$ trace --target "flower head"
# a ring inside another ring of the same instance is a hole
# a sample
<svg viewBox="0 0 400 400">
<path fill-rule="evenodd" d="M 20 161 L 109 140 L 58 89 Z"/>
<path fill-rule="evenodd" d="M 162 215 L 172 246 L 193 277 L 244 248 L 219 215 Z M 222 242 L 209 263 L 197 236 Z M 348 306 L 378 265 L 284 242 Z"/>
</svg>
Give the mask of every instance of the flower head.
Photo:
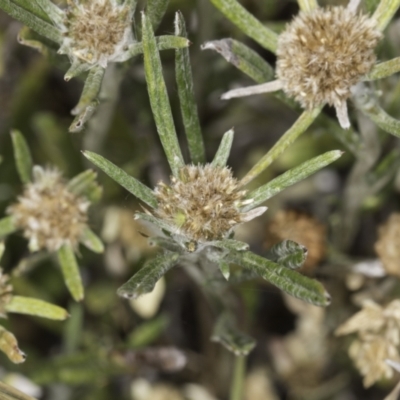
<svg viewBox="0 0 400 400">
<path fill-rule="evenodd" d="M 226 167 L 220 168 L 209 164 L 202 166 L 189 165 L 182 168 L 178 179 L 172 176 L 170 185 L 160 182 L 154 190 L 159 204 L 154 214 L 176 227 L 176 232 L 192 240 L 204 242 L 226 238 L 236 225 L 249 219 L 249 213 L 241 213 L 240 208 L 245 202 L 246 191 L 239 189 L 238 181 L 233 177 L 230 169 Z"/>
<path fill-rule="evenodd" d="M 33 181 L 25 185 L 23 194 L 19 197 L 17 202 L 8 208 L 7 212 L 13 217 L 14 223 L 18 228 L 23 230 L 23 234 L 29 241 L 29 246 L 32 252 L 43 248 L 49 251 L 56 251 L 66 244 L 76 248 L 86 226 L 89 202 L 85 199 L 76 195 L 69 190 L 59 170 L 35 166 L 33 172 Z"/>
<path fill-rule="evenodd" d="M 125 52 L 133 41 L 132 28 L 132 10 L 126 5 L 120 5 L 114 0 L 85 0 L 78 2 L 72 2 L 65 15 L 63 31 L 64 31 L 64 40 L 59 53 L 67 53 L 73 60 L 76 58 L 85 63 L 92 65 L 98 64 L 103 67 L 106 67 L 109 61 L 120 61 L 121 54 Z"/>
</svg>

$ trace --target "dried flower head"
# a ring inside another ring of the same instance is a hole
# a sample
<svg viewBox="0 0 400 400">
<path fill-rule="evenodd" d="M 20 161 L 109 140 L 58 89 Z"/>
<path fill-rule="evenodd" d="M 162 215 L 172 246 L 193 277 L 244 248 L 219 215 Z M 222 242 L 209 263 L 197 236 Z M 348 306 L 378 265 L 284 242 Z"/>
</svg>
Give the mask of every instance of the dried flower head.
<svg viewBox="0 0 400 400">
<path fill-rule="evenodd" d="M 385 307 L 380 306 L 371 300 L 364 301 L 362 310 L 354 315 L 336 330 L 336 335 L 345 335 L 353 333 L 358 333 L 358 339 L 353 342 L 349 349 L 349 354 L 362 375 L 364 376 L 364 386 L 368 387 L 377 381 L 384 378 L 388 379 L 392 377 L 393 373 L 392 368 L 384 361 L 388 358 L 399 362 L 400 358 L 398 350 L 400 343 L 400 300 L 394 300 Z"/>
<path fill-rule="evenodd" d="M 270 247 L 281 241 L 289 239 L 294 241 L 306 247 L 308 251 L 307 258 L 302 267 L 302 272 L 310 272 L 322 261 L 325 256 L 326 250 L 326 226 L 321 223 L 314 218 L 304 213 L 297 212 L 293 210 L 284 211 L 280 210 L 268 224 L 267 231 L 266 246 Z"/>
<path fill-rule="evenodd" d="M 350 128 L 346 100 L 351 96 L 351 88 L 370 72 L 377 60 L 374 51 L 382 35 L 376 20 L 356 12 L 359 1 L 351 1 L 347 8 L 342 6 L 321 8 L 318 7 L 310 11 L 301 11 L 287 26 L 285 31 L 280 35 L 278 40 L 276 74 L 277 80 L 248 88 L 231 90 L 222 97 L 226 99 L 260 93 L 270 92 L 282 89 L 286 94 L 299 102 L 303 108 L 312 109 L 327 104 L 335 107 L 338 119 L 343 128 Z"/>
<path fill-rule="evenodd" d="M 33 170 L 33 182 L 26 184 L 23 194 L 18 198 L 18 202 L 9 207 L 7 211 L 13 218 L 16 226 L 23 231 L 24 236 L 28 239 L 31 251 L 36 251 L 40 249 L 46 249 L 50 251 L 56 251 L 66 244 L 76 248 L 86 226 L 89 203 L 86 199 L 77 196 L 69 190 L 60 172 L 55 169 L 44 169 L 36 165 Z"/>
<path fill-rule="evenodd" d="M 382 263 L 385 270 L 389 274 L 400 276 L 400 267 L 399 263 L 400 255 L 400 213 L 393 213 L 385 223 L 378 229 L 378 240 L 375 244 L 375 250 Z"/>
<path fill-rule="evenodd" d="M 204 166 L 189 165 L 182 168 L 178 179 L 172 176 L 170 185 L 160 182 L 154 190 L 158 201 L 157 216 L 166 221 L 176 228 L 176 233 L 195 241 L 205 242 L 225 238 L 237 224 L 247 221 L 257 216 L 254 212 L 265 212 L 265 207 L 258 208 L 249 213 L 241 213 L 240 208 L 247 203 L 245 199 L 246 191 L 239 189 L 238 181 L 233 177 L 230 168 L 218 168 L 208 164 Z"/>
<path fill-rule="evenodd" d="M 11 301 L 13 289 L 12 285 L 9 282 L 9 276 L 6 274 L 4 274 L 2 268 L 0 268 L 0 316 L 4 317 L 6 314 L 5 306 Z"/>
<path fill-rule="evenodd" d="M 70 8 L 67 10 L 63 29 L 64 33 L 64 41 L 59 52 L 67 54 L 73 58 L 77 58 L 84 62 L 92 65 L 97 64 L 105 68 L 109 61 L 120 61 L 121 54 L 126 51 L 131 43 L 133 43 L 132 26 L 132 11 L 130 7 L 125 4 L 121 5 L 115 0 L 85 0 L 78 2 L 74 1 L 70 1 Z"/>
</svg>

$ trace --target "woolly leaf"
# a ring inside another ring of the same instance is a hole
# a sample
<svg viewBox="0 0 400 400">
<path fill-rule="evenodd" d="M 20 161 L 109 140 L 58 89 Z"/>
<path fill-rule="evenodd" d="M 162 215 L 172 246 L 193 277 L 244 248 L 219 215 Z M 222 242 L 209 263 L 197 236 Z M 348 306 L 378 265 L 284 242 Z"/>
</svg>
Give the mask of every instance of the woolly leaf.
<svg viewBox="0 0 400 400">
<path fill-rule="evenodd" d="M 151 237 L 149 240 L 149 244 L 152 246 L 156 246 L 164 248 L 166 250 L 177 253 L 183 253 L 184 249 L 175 241 L 169 238 L 165 237 L 158 236 L 156 237 Z"/>
<path fill-rule="evenodd" d="M 19 349 L 17 340 L 13 334 L 5 329 L 4 327 L 0 326 L 0 351 L 4 352 L 11 361 L 16 364 L 23 363 L 26 359 L 26 355 Z"/>
<path fill-rule="evenodd" d="M 212 166 L 221 168 L 225 167 L 231 150 L 234 134 L 234 130 L 232 129 L 225 133 L 221 141 L 220 145 L 214 158 L 212 162 Z"/>
<path fill-rule="evenodd" d="M 225 39 L 207 42 L 201 46 L 202 50 L 213 50 L 222 55 L 225 59 L 227 61 L 258 83 L 261 83 L 269 81 L 273 79 L 275 75 L 274 69 L 259 55 L 253 50 L 247 46 L 233 39 L 227 38 L 229 39 Z"/>
<path fill-rule="evenodd" d="M 254 339 L 237 329 L 236 325 L 232 316 L 227 313 L 223 313 L 218 319 L 214 327 L 213 332 L 211 339 L 212 341 L 217 342 L 221 344 L 227 349 L 232 352 L 237 356 L 243 356 L 249 354 L 251 350 L 255 347 L 256 343 Z"/>
<path fill-rule="evenodd" d="M 73 250 L 70 245 L 65 245 L 57 251 L 58 260 L 60 264 L 65 283 L 68 289 L 75 301 L 79 301 L 83 300 L 84 296 L 84 291 L 80 273 L 76 258 Z"/>
<path fill-rule="evenodd" d="M 392 117 L 376 103 L 370 106 L 363 107 L 362 110 L 373 122 L 383 130 L 399 138 L 400 138 L 400 121 Z"/>
<path fill-rule="evenodd" d="M 227 250 L 241 251 L 245 251 L 249 249 L 249 245 L 247 243 L 231 239 L 223 239 L 225 240 L 215 241 L 209 243 L 216 247 Z"/>
<path fill-rule="evenodd" d="M 162 72 L 162 67 L 159 53 L 153 31 L 152 25 L 144 13 L 142 13 L 143 45 L 145 74 L 151 107 L 157 128 L 158 133 L 168 161 L 174 176 L 178 176 L 180 170 L 184 165 L 183 157 L 179 145 L 176 133 L 170 105 L 166 88 Z"/>
<path fill-rule="evenodd" d="M 365 78 L 365 80 L 369 81 L 381 79 L 385 78 L 394 74 L 400 71 L 400 56 L 385 62 L 379 63 L 374 66 L 371 71 Z"/>
<path fill-rule="evenodd" d="M 78 196 L 82 196 L 86 197 L 89 201 L 93 203 L 99 201 L 101 197 L 102 193 L 102 188 L 96 181 L 97 177 L 97 173 L 92 170 L 87 170 L 77 175 L 68 182 L 67 186 L 70 191 Z"/>
<path fill-rule="evenodd" d="M 263 47 L 274 53 L 276 52 L 278 39 L 278 35 L 266 27 L 257 19 L 253 16 L 236 0 L 211 0 L 215 7 L 219 9 L 229 20 L 248 36 L 258 42 Z"/>
<path fill-rule="evenodd" d="M 118 289 L 117 294 L 122 297 L 135 299 L 144 294 L 151 292 L 154 288 L 158 280 L 168 272 L 176 263 L 179 257 L 179 254 L 162 254 L 146 262 L 144 266 L 128 281 Z"/>
<path fill-rule="evenodd" d="M 305 261 L 307 257 L 307 251 L 306 247 L 293 241 L 289 240 L 285 240 L 279 243 L 278 243 L 271 248 L 267 253 L 266 258 L 277 263 L 278 264 L 291 269 L 296 269 L 301 267 Z"/>
<path fill-rule="evenodd" d="M 87 151 L 83 151 L 83 155 L 123 187 L 139 199 L 148 205 L 153 208 L 157 208 L 157 200 L 152 190 L 133 177 L 129 175 L 121 169 L 114 164 L 103 157 L 95 153 Z"/>
<path fill-rule="evenodd" d="M 32 166 L 33 168 L 32 157 L 28 145 L 25 139 L 19 131 L 15 130 L 11 132 L 15 160 L 17 168 L 18 173 L 22 183 L 26 184 L 31 182 Z"/>
<path fill-rule="evenodd" d="M 86 63 L 82 63 L 79 59 L 75 59 L 77 60 L 74 60 L 70 67 L 64 76 L 64 80 L 68 82 L 68 81 L 77 76 L 81 75 L 81 74 L 89 69 L 90 65 Z"/>
<path fill-rule="evenodd" d="M 156 31 L 167 9 L 169 2 L 169 0 L 148 0 L 147 2 L 146 13 L 152 26 L 154 32 L 155 31 Z"/>
<path fill-rule="evenodd" d="M 89 249 L 96 253 L 103 253 L 104 251 L 104 246 L 101 240 L 90 228 L 86 226 L 81 237 L 80 238 L 80 242 Z"/>
<path fill-rule="evenodd" d="M 64 23 L 64 12 L 53 3 L 49 0 L 35 0 L 37 4 L 41 7 L 47 16 L 52 20 L 54 24 L 58 26 L 62 26 Z"/>
<path fill-rule="evenodd" d="M 319 306 L 326 306 L 330 304 L 330 297 L 322 285 L 317 281 L 304 276 L 297 272 L 289 269 L 248 251 L 244 252 L 235 252 L 231 251 L 226 257 L 227 261 L 238 264 L 244 268 L 248 269 L 255 273 L 260 277 L 268 281 L 282 290 L 291 295 L 312 304 Z"/>
<path fill-rule="evenodd" d="M 68 130 L 72 133 L 77 133 L 83 130 L 87 121 L 92 117 L 97 108 L 100 102 L 96 99 L 87 104 L 87 105 L 73 120 Z"/>
<path fill-rule="evenodd" d="M 0 219 L 0 238 L 4 237 L 16 231 L 17 229 L 13 221 L 13 217 L 12 216 L 8 216 L 10 217 L 7 217 Z"/>
<path fill-rule="evenodd" d="M 222 274 L 227 281 L 229 280 L 230 276 L 230 267 L 229 263 L 226 262 L 222 260 L 220 260 L 218 264 L 218 266 Z"/>
<path fill-rule="evenodd" d="M 6 313 L 15 313 L 31 315 L 46 318 L 53 320 L 64 320 L 68 317 L 68 313 L 65 309 L 42 300 L 28 297 L 18 296 L 12 296 L 11 300 L 5 307 Z"/>
<path fill-rule="evenodd" d="M 334 150 L 313 158 L 286 172 L 262 186 L 249 193 L 247 197 L 254 200 L 253 202 L 243 208 L 243 211 L 247 211 L 256 207 L 285 189 L 290 186 L 304 179 L 340 158 L 343 152 L 338 150 Z"/>
<path fill-rule="evenodd" d="M 178 91 L 183 122 L 185 129 L 191 159 L 193 164 L 205 163 L 205 152 L 196 102 L 194 93 L 192 73 L 189 56 L 189 52 L 187 48 L 175 50 L 175 65 L 176 80 Z M 185 22 L 181 13 L 177 11 L 175 19 L 175 35 L 187 38 Z"/>
<path fill-rule="evenodd" d="M 371 17 L 378 22 L 378 28 L 383 31 L 389 23 L 393 17 L 400 6 L 400 0 L 381 0 L 375 12 Z"/>
</svg>

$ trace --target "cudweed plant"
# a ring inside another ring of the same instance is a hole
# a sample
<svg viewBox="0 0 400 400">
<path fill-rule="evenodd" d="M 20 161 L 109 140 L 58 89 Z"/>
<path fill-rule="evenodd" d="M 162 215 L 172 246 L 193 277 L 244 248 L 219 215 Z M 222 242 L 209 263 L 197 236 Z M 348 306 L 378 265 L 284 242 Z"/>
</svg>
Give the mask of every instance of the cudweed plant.
<svg viewBox="0 0 400 400">
<path fill-rule="evenodd" d="M 101 241 L 88 225 L 88 209 L 91 203 L 99 200 L 102 191 L 100 186 L 96 183 L 96 173 L 90 170 L 85 171 L 68 181 L 63 178 L 61 172 L 54 168 L 37 166 L 33 165 L 28 146 L 20 132 L 14 131 L 12 135 L 16 165 L 21 180 L 24 185 L 23 193 L 18 198 L 16 202 L 7 209 L 8 216 L 0 220 L 0 236 L 4 237 L 21 229 L 23 235 L 29 242 L 28 247 L 31 252 L 43 251 L 56 254 L 61 268 L 65 283 L 73 298 L 77 301 L 84 299 L 84 290 L 75 253 L 79 252 L 78 247 L 80 243 L 96 253 L 103 253 L 103 245 Z"/>
<path fill-rule="evenodd" d="M 71 65 L 64 77 L 67 81 L 88 71 L 80 100 L 71 113 L 76 116 L 70 127 L 71 132 L 80 131 L 96 110 L 98 103 L 98 97 L 107 66 L 111 63 L 123 63 L 143 53 L 142 44 L 134 35 L 134 18 L 137 0 L 127 0 L 123 2 L 115 0 L 66 0 L 66 6 L 61 9 L 50 0 L 0 0 L 0 8 L 16 19 L 23 23 L 28 29 L 22 28 L 19 39 L 22 44 L 32 47 L 46 53 L 53 52 L 57 48 L 57 54 L 67 56 Z M 168 35 L 157 37 L 157 45 L 159 49 L 167 49 L 185 47 L 189 45 L 188 39 Z M 158 25 L 169 2 L 162 0 L 149 1 L 148 6 L 150 17 L 154 26 Z M 30 29 L 40 36 L 33 37 Z"/>
<path fill-rule="evenodd" d="M 203 143 L 195 104 L 189 57 L 186 49 L 176 50 L 176 79 L 189 150 L 193 164 L 185 164 L 179 145 L 164 81 L 159 53 L 151 22 L 146 14 L 142 14 L 144 64 L 149 97 L 158 132 L 172 173 L 169 183 L 159 182 L 153 190 L 143 184 L 100 155 L 85 150 L 84 155 L 107 174 L 144 203 L 144 212 L 136 213 L 135 218 L 151 224 L 159 234 L 149 240 L 162 249 L 161 254 L 150 260 L 127 282 L 119 288 L 118 295 L 127 298 L 136 298 L 153 290 L 157 281 L 172 268 L 177 265 L 185 266 L 202 284 L 219 314 L 212 339 L 221 343 L 238 356 L 234 384 L 239 386 L 244 366 L 244 358 L 254 346 L 254 340 L 236 330 L 234 318 L 229 309 L 229 303 L 220 291 L 227 283 L 257 277 L 265 279 L 289 294 L 319 306 L 328 306 L 331 297 L 319 282 L 304 276 L 295 271 L 305 261 L 307 250 L 295 242 L 283 241 L 270 250 L 269 258 L 264 258 L 250 251 L 248 244 L 234 239 L 234 228 L 263 214 L 267 208 L 261 205 L 276 194 L 338 159 L 342 151 L 331 151 L 308 161 L 254 190 L 246 190 L 245 186 L 265 169 L 264 157 L 242 180 L 235 179 L 227 163 L 233 139 L 233 129 L 226 133 L 212 162 L 205 163 Z M 181 15 L 177 13 L 175 21 L 175 35 L 186 36 L 185 24 Z M 275 147 L 265 156 L 272 162 L 287 144 L 280 142 L 279 148 Z M 242 268 L 237 274 L 230 270 L 233 263 Z M 235 386 L 232 391 L 237 394 L 241 389 Z M 214 284 L 206 284 L 212 280 Z"/>
</svg>

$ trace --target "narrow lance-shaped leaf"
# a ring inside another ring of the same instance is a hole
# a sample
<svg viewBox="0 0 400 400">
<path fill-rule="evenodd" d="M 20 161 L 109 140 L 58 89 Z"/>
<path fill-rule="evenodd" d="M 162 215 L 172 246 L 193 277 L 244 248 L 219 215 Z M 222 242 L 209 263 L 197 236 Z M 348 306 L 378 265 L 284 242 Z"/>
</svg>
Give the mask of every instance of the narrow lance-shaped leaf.
<svg viewBox="0 0 400 400">
<path fill-rule="evenodd" d="M 239 183 L 243 186 L 247 184 L 261 173 L 287 148 L 303 133 L 304 133 L 321 112 L 321 106 L 312 110 L 308 110 L 304 111 L 291 127 L 266 154 L 256 164 L 242 179 Z"/>
<path fill-rule="evenodd" d="M 253 16 L 236 0 L 211 0 L 215 7 L 219 9 L 226 17 L 248 36 L 256 41 L 263 47 L 275 53 L 277 48 L 278 35 L 266 27 L 257 19 Z"/>
<path fill-rule="evenodd" d="M 250 351 L 254 348 L 256 344 L 255 340 L 251 337 L 240 331 L 236 326 L 236 324 L 232 315 L 228 313 L 223 313 L 218 319 L 214 327 L 213 333 L 211 339 L 212 341 L 217 342 L 221 344 L 226 348 L 237 356 L 244 356 L 250 353 Z"/>
<path fill-rule="evenodd" d="M 156 31 L 163 18 L 168 7 L 169 1 L 170 0 L 148 0 L 147 2 L 146 13 L 148 17 L 153 28 L 153 31 Z"/>
<path fill-rule="evenodd" d="M 11 216 L 10 216 L 0 219 L 0 238 L 4 237 L 14 232 L 18 229 L 14 223 L 13 221 L 13 217 Z"/>
<path fill-rule="evenodd" d="M 307 248 L 302 245 L 290 240 L 284 240 L 270 248 L 267 254 L 266 253 L 266 258 L 279 264 L 287 268 L 294 269 L 300 268 L 304 263 L 307 257 Z"/>
<path fill-rule="evenodd" d="M 335 150 L 313 158 L 286 172 L 262 186 L 249 193 L 247 197 L 254 200 L 253 202 L 243 208 L 243 211 L 247 211 L 256 207 L 277 194 L 286 188 L 302 180 L 335 161 L 342 156 L 343 152 L 339 150 Z"/>
<path fill-rule="evenodd" d="M 77 175 L 68 182 L 67 186 L 70 191 L 75 194 L 79 196 L 83 196 L 87 198 L 92 204 L 100 200 L 102 193 L 102 188 L 96 181 L 97 177 L 97 173 L 92 170 L 87 170 Z"/>
<path fill-rule="evenodd" d="M 135 299 L 144 294 L 151 292 L 154 288 L 158 280 L 168 272 L 176 263 L 179 257 L 179 254 L 162 254 L 146 262 L 144 266 L 128 281 L 118 289 L 117 294 L 122 297 Z"/>
<path fill-rule="evenodd" d="M 65 320 L 68 316 L 68 312 L 64 308 L 54 305 L 42 300 L 34 298 L 19 296 L 12 296 L 10 302 L 5 306 L 5 310 L 9 313 L 16 313 L 36 316 L 46 318 L 53 320 Z"/>
<path fill-rule="evenodd" d="M 52 22 L 48 15 L 43 10 L 39 5 L 36 0 L 12 0 L 12 1 L 15 5 L 19 6 L 40 19 L 50 23 L 51 22 Z"/>
<path fill-rule="evenodd" d="M 135 215 L 135 219 L 138 219 L 149 222 L 151 224 L 152 224 L 160 229 L 169 232 L 171 232 L 175 229 L 171 225 L 162 219 L 157 218 L 150 214 L 137 212 Z"/>
<path fill-rule="evenodd" d="M 214 241 L 210 243 L 214 246 L 222 249 L 240 251 L 244 251 L 249 249 L 249 245 L 247 243 L 232 239 L 225 239 L 218 241 Z"/>
<path fill-rule="evenodd" d="M 318 7 L 318 4 L 316 0 L 297 0 L 298 4 L 299 4 L 300 10 L 308 12 Z"/>
<path fill-rule="evenodd" d="M 71 113 L 75 115 L 81 114 L 85 109 L 88 106 L 95 100 L 96 100 L 100 90 L 104 75 L 105 69 L 99 66 L 94 67 L 90 70 L 85 82 L 83 90 L 79 101 Z"/>
<path fill-rule="evenodd" d="M 68 245 L 63 245 L 57 252 L 58 259 L 60 264 L 65 283 L 68 289 L 75 301 L 79 301 L 83 300 L 84 296 L 84 291 L 80 273 L 76 258 L 73 249 Z"/>
<path fill-rule="evenodd" d="M 232 129 L 227 132 L 224 135 L 221 141 L 220 145 L 214 158 L 212 162 L 212 167 L 222 168 L 226 166 L 228 158 L 230 154 L 231 149 L 234 136 L 234 130 Z"/>
<path fill-rule="evenodd" d="M 58 26 L 62 26 L 64 23 L 64 12 L 53 3 L 49 0 L 35 0 L 37 4 L 41 7 L 48 17 Z"/>
<path fill-rule="evenodd" d="M 155 236 L 157 237 L 153 237 L 149 238 L 149 242 L 148 240 L 150 246 L 157 246 L 169 251 L 177 253 L 183 253 L 184 251 L 183 247 L 180 246 L 176 241 L 169 238 L 160 236 Z"/>
<path fill-rule="evenodd" d="M 0 326 L 0 350 L 4 352 L 11 361 L 16 364 L 23 363 L 26 359 L 25 353 L 20 350 L 18 346 L 18 343 L 15 337 L 11 332 L 7 331 L 4 327 Z M 1 395 L 1 390 L 0 393 Z"/>
<path fill-rule="evenodd" d="M 89 249 L 96 253 L 103 253 L 104 251 L 104 246 L 101 240 L 90 228 L 86 226 L 83 231 L 82 235 L 80 239 L 80 242 Z"/>
<path fill-rule="evenodd" d="M 260 277 L 268 281 L 285 292 L 293 296 L 312 304 L 319 306 L 326 306 L 330 304 L 330 297 L 322 285 L 317 281 L 304 276 L 297 272 L 289 269 L 248 251 L 244 252 L 235 252 L 231 251 L 225 258 L 229 262 L 237 264 L 256 273 Z"/>
<path fill-rule="evenodd" d="M 176 133 L 170 105 L 166 88 L 162 72 L 162 66 L 153 31 L 151 24 L 144 13 L 142 13 L 143 43 L 145 72 L 148 91 L 151 106 L 160 139 L 162 144 L 168 161 L 174 176 L 178 177 L 179 171 L 184 165 L 184 160 L 179 145 Z"/>
<path fill-rule="evenodd" d="M 175 63 L 176 79 L 180 104 L 183 122 L 185 129 L 190 154 L 192 163 L 197 164 L 205 162 L 205 152 L 201 129 L 195 97 L 193 85 L 193 81 L 189 55 L 189 50 L 186 48 L 175 50 Z M 187 38 L 187 34 L 184 19 L 181 13 L 177 11 L 175 19 L 175 35 Z"/>
<path fill-rule="evenodd" d="M 91 118 L 95 112 L 99 104 L 99 100 L 95 99 L 86 106 L 74 119 L 71 124 L 69 128 L 69 132 L 73 133 L 77 133 L 81 131 L 82 131 L 85 126 L 86 122 L 88 122 Z"/>
<path fill-rule="evenodd" d="M 248 76 L 258 83 L 263 83 L 271 80 L 274 78 L 275 74 L 274 70 L 260 55 L 250 48 L 242 43 L 233 39 L 228 38 L 220 40 L 207 42 L 201 46 L 202 50 L 206 50 L 208 49 L 216 51 L 223 56 L 226 60 Z"/>
<path fill-rule="evenodd" d="M 218 266 L 222 274 L 227 281 L 229 280 L 230 276 L 230 264 L 227 262 L 223 260 L 221 260 L 218 262 Z"/>
<path fill-rule="evenodd" d="M 72 63 L 70 67 L 64 76 L 64 80 L 67 82 L 71 80 L 73 78 L 79 75 L 88 70 L 90 66 L 86 63 L 82 63 L 79 59 L 75 59 Z"/>
<path fill-rule="evenodd" d="M 88 151 L 83 152 L 83 154 L 86 158 L 102 170 L 109 176 L 131 193 L 139 199 L 148 205 L 153 208 L 157 208 L 157 200 L 152 190 L 133 177 L 129 175 L 124 171 L 111 162 L 99 155 Z"/>
<path fill-rule="evenodd" d="M 369 81 L 381 79 L 388 77 L 400 71 L 400 57 L 396 57 L 396 58 L 380 63 L 376 64 L 373 68 L 369 74 L 367 74 L 364 80 Z"/>
<path fill-rule="evenodd" d="M 37 399 L 27 395 L 24 393 L 13 387 L 2 382 L 0 382 L 0 398 L 3 400 L 37 400 Z"/>
<path fill-rule="evenodd" d="M 377 20 L 378 24 L 378 28 L 383 31 L 389 23 L 400 6 L 400 0 L 381 0 L 376 10 L 372 17 L 373 19 Z"/>
<path fill-rule="evenodd" d="M 15 160 L 17 168 L 18 173 L 22 183 L 26 184 L 31 182 L 32 165 L 33 166 L 31 154 L 27 143 L 25 139 L 19 131 L 15 130 L 11 132 Z"/>
<path fill-rule="evenodd" d="M 17 20 L 21 22 L 36 32 L 45 37 L 59 44 L 62 44 L 63 39 L 61 31 L 54 27 L 54 26 L 38 17 L 21 7 L 20 7 L 9 0 L 0 0 L 0 8 Z"/>
<path fill-rule="evenodd" d="M 2 258 L 5 250 L 5 246 L 4 242 L 0 242 L 0 262 Z"/>
</svg>

